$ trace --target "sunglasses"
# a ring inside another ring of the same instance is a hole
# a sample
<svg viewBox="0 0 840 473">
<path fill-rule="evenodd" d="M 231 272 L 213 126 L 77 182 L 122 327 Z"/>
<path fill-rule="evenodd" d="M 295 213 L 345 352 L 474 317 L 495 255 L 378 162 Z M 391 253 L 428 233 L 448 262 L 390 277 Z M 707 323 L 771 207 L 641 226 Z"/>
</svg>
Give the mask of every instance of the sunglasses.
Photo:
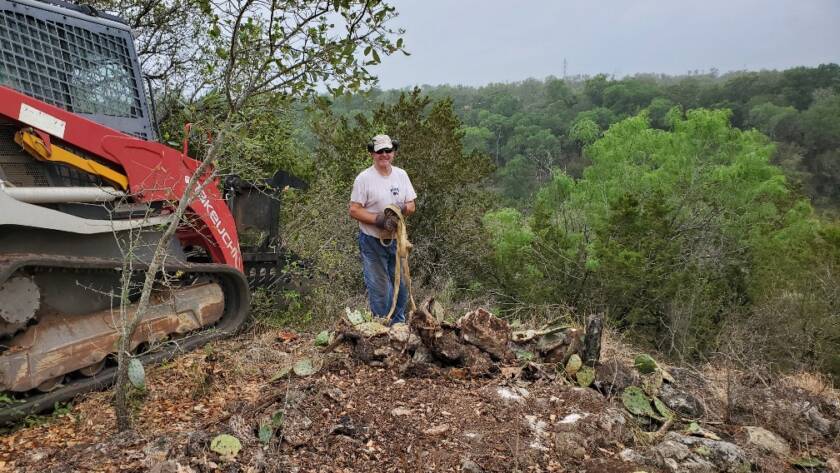
<svg viewBox="0 0 840 473">
<path fill-rule="evenodd" d="M 383 154 L 390 153 L 394 151 L 392 148 L 386 148 L 378 151 L 375 151 L 375 154 Z"/>
</svg>

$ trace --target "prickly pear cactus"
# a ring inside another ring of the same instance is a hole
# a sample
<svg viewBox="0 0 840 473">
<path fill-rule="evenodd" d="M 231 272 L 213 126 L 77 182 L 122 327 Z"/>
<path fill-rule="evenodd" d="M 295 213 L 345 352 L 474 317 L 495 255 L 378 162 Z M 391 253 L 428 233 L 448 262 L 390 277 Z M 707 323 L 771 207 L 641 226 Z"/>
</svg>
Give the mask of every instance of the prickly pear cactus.
<svg viewBox="0 0 840 473">
<path fill-rule="evenodd" d="M 145 375 L 144 368 L 140 360 L 136 358 L 129 359 L 128 370 L 128 378 L 131 384 L 135 387 L 139 389 L 145 389 Z"/>
<path fill-rule="evenodd" d="M 584 387 L 588 387 L 594 382 L 595 378 L 595 372 L 593 368 L 587 366 L 583 366 L 576 374 L 576 379 L 579 386 Z"/>
<path fill-rule="evenodd" d="M 330 341 L 330 332 L 326 330 L 319 332 L 316 337 L 314 343 L 317 346 L 325 346 L 329 345 Z"/>
<path fill-rule="evenodd" d="M 579 355 L 573 353 L 566 364 L 565 369 L 566 373 L 570 376 L 574 376 L 581 368 L 582 364 L 582 361 Z"/>
<path fill-rule="evenodd" d="M 653 402 L 656 409 L 661 415 L 663 417 L 668 420 L 676 418 L 676 414 L 671 409 L 666 406 L 664 402 L 657 397 L 653 397 Z"/>
<path fill-rule="evenodd" d="M 295 375 L 302 377 L 310 376 L 314 374 L 320 370 L 320 366 L 310 358 L 304 358 L 299 360 L 293 365 L 292 369 Z"/>
<path fill-rule="evenodd" d="M 635 368 L 642 374 L 649 374 L 655 372 L 658 366 L 656 362 L 650 355 L 644 354 L 640 354 L 635 358 L 634 363 Z"/>
<path fill-rule="evenodd" d="M 622 401 L 626 409 L 634 415 L 642 415 L 654 418 L 660 418 L 653 409 L 651 405 L 651 401 L 641 388 L 634 386 L 630 386 L 624 390 L 622 397 Z"/>
<path fill-rule="evenodd" d="M 211 442 L 210 449 L 219 454 L 224 460 L 233 460 L 242 448 L 241 442 L 235 437 L 227 434 L 222 434 L 215 437 Z"/>
</svg>

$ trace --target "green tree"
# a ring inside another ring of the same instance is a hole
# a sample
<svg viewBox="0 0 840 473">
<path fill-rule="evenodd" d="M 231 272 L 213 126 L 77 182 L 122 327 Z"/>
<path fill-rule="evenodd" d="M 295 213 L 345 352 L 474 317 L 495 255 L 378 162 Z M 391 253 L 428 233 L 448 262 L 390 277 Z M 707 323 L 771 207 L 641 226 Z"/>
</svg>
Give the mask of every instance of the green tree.
<svg viewBox="0 0 840 473">
<path fill-rule="evenodd" d="M 814 102 L 806 111 L 802 112 L 801 120 L 804 133 L 804 144 L 812 153 L 819 153 L 840 147 L 840 93 L 827 92 L 818 96 Z"/>
<path fill-rule="evenodd" d="M 576 123 L 584 119 L 587 119 L 597 124 L 601 130 L 606 130 L 614 123 L 618 121 L 618 116 L 610 109 L 602 107 L 597 107 L 578 113 L 574 121 Z"/>
<path fill-rule="evenodd" d="M 497 179 L 500 186 L 502 195 L 514 202 L 520 202 L 531 197 L 537 188 L 537 176 L 538 170 L 535 162 L 526 158 L 522 155 L 518 155 L 497 170 Z"/>
<path fill-rule="evenodd" d="M 643 108 L 647 106 L 650 102 L 659 92 L 656 86 L 652 82 L 632 79 L 612 83 L 603 90 L 603 106 L 611 110 L 618 115 L 625 116 L 637 113 Z"/>
<path fill-rule="evenodd" d="M 206 112 L 195 126 L 202 136 L 212 135 L 212 139 L 198 146 L 196 155 L 201 163 L 191 177 L 155 247 L 133 315 L 125 320 L 117 349 L 118 359 L 114 402 L 118 429 L 122 431 L 130 427 L 126 390 L 131 337 L 148 309 L 153 287 L 157 285 L 158 273 L 175 232 L 182 225 L 188 203 L 195 198 L 199 180 L 212 175 L 227 155 L 248 155 L 251 143 L 241 144 L 242 132 L 256 116 L 270 121 L 272 116 L 260 107 L 271 107 L 273 95 L 298 98 L 312 96 L 322 85 L 335 93 L 359 89 L 375 80 L 366 67 L 380 62 L 380 57 L 402 50 L 402 39 L 386 25 L 396 15 L 393 6 L 377 0 L 333 2 L 317 0 L 312 2 L 280 1 L 269 5 L 251 2 L 198 2 L 204 26 L 197 37 L 191 38 L 205 54 L 200 57 L 202 61 L 191 64 L 193 81 L 189 95 L 179 95 L 176 103 L 206 102 Z M 127 317 L 125 310 L 130 279 L 123 279 L 121 315 Z M 132 259 L 128 257 L 123 261 L 127 269 L 131 267 Z"/>
<path fill-rule="evenodd" d="M 750 111 L 747 124 L 754 127 L 775 140 L 777 136 L 777 127 L 791 119 L 795 120 L 798 115 L 797 109 L 789 106 L 782 107 L 769 102 L 754 106 Z"/>
<path fill-rule="evenodd" d="M 690 109 L 700 107 L 700 94 L 703 89 L 704 85 L 699 78 L 693 77 L 688 77 L 680 80 L 677 83 L 669 85 L 664 88 L 664 93 L 665 97 L 677 104 L 681 105 L 683 109 Z"/>
<path fill-rule="evenodd" d="M 831 89 L 836 93 L 840 93 L 840 65 L 834 64 L 822 64 L 815 68 L 798 67 L 782 71 L 780 85 L 783 94 L 789 103 L 799 110 L 805 110 L 812 104 L 814 91 L 822 88 Z"/>
<path fill-rule="evenodd" d="M 564 80 L 553 78 L 546 79 L 545 87 L 546 99 L 549 103 L 557 103 L 566 108 L 573 106 L 576 102 L 575 94 Z"/>
<path fill-rule="evenodd" d="M 463 128 L 463 140 L 464 150 L 467 154 L 477 151 L 489 155 L 491 147 L 494 143 L 495 135 L 489 128 L 469 126 Z"/>
<path fill-rule="evenodd" d="M 814 157 L 810 167 L 812 171 L 812 184 L 815 188 L 814 195 L 818 197 L 822 204 L 835 204 L 840 201 L 840 147 L 835 149 L 823 152 Z"/>
<path fill-rule="evenodd" d="M 525 260 L 506 263 L 539 271 L 516 271 L 516 281 L 501 280 L 506 290 L 516 291 L 530 286 L 522 279 L 533 275 L 532 285 L 547 288 L 539 293 L 528 291 L 517 296 L 540 298 L 533 302 L 556 302 L 557 294 L 587 305 L 589 310 L 604 310 L 620 325 L 629 328 L 638 338 L 685 355 L 711 349 L 721 323 L 748 312 L 768 296 L 767 288 L 795 284 L 809 276 L 822 230 L 809 204 L 792 193 L 779 169 L 768 163 L 774 147 L 758 132 L 744 132 L 731 128 L 727 111 L 692 110 L 684 117 L 672 116 L 672 131 L 652 129 L 645 113 L 618 123 L 585 150 L 592 163 L 578 182 L 557 174 L 551 185 L 537 195 L 531 226 L 534 236 L 523 249 L 508 249 L 496 256 L 516 254 Z M 493 241 L 512 244 L 523 239 L 493 234 Z M 487 227 L 491 234 L 499 227 Z"/>
<path fill-rule="evenodd" d="M 814 198 L 823 205 L 835 208 L 840 200 L 840 141 L 840 94 L 821 89 L 811 106 L 806 111 L 802 112 L 800 122 L 803 144 L 808 151 L 805 164 L 811 175 L 811 184 Z"/>
<path fill-rule="evenodd" d="M 595 142 L 600 135 L 601 130 L 598 124 L 593 120 L 584 117 L 575 121 L 569 132 L 569 137 L 582 146 L 585 146 Z"/>
<path fill-rule="evenodd" d="M 510 116 L 512 115 L 521 109 L 521 103 L 517 98 L 507 93 L 500 93 L 493 97 L 492 98 L 492 104 L 490 108 L 491 112 L 504 116 Z"/>
<path fill-rule="evenodd" d="M 657 97 L 652 100 L 646 110 L 650 119 L 652 126 L 659 129 L 667 129 L 671 127 L 668 118 L 671 111 L 675 106 L 674 102 L 664 97 Z"/>
<path fill-rule="evenodd" d="M 346 213 L 353 181 L 358 172 L 372 164 L 364 143 L 377 133 L 387 133 L 401 142 L 394 164 L 406 170 L 417 192 L 417 213 L 408 220 L 410 237 L 414 245 L 411 258 L 411 275 L 416 287 L 436 288 L 447 284 L 468 285 L 474 281 L 474 275 L 486 273 L 482 256 L 486 251 L 481 235 L 481 217 L 492 204 L 488 181 L 494 170 L 490 157 L 479 152 L 464 154 L 462 124 L 455 114 L 450 100 L 432 101 L 416 89 L 409 93 L 402 93 L 395 104 L 382 104 L 369 116 L 358 114 L 351 118 L 334 115 L 327 106 L 312 120 L 318 143 L 316 150 L 315 173 L 309 191 L 290 202 L 284 209 L 285 235 L 291 249 L 311 261 L 316 273 L 310 281 L 310 288 L 305 303 L 317 316 L 330 316 L 351 298 L 364 291 L 358 262 L 357 225 Z"/>
<path fill-rule="evenodd" d="M 501 115 L 490 112 L 486 110 L 482 110 L 479 114 L 479 126 L 490 130 L 493 134 L 493 141 L 489 148 L 491 153 L 495 158 L 496 165 L 502 164 L 501 149 L 502 145 L 506 143 L 507 139 L 512 131 L 513 127 L 509 119 Z"/>
<path fill-rule="evenodd" d="M 598 74 L 596 76 L 586 80 L 584 87 L 584 93 L 592 105 L 598 107 L 603 105 L 605 89 L 609 86 L 609 80 L 605 74 Z"/>
</svg>

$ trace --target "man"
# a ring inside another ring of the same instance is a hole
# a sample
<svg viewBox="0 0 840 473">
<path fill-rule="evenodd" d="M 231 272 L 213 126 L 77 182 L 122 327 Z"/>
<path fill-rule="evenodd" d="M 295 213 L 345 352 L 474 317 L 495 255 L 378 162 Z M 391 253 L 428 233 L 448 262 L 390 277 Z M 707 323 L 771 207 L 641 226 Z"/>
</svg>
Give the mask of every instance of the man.
<svg viewBox="0 0 840 473">
<path fill-rule="evenodd" d="M 349 215 L 359 222 L 360 232 L 358 238 L 365 282 L 368 292 L 370 307 L 375 317 L 387 317 L 392 305 L 396 256 L 396 243 L 394 231 L 397 223 L 395 219 L 384 215 L 385 208 L 389 205 L 398 205 L 404 217 L 415 213 L 416 193 L 406 172 L 392 164 L 399 143 L 393 140 L 387 134 L 375 135 L 367 147 L 374 164 L 360 173 L 354 181 L 349 207 Z M 405 321 L 405 308 L 408 296 L 402 275 L 396 306 L 391 318 L 391 324 Z"/>
</svg>

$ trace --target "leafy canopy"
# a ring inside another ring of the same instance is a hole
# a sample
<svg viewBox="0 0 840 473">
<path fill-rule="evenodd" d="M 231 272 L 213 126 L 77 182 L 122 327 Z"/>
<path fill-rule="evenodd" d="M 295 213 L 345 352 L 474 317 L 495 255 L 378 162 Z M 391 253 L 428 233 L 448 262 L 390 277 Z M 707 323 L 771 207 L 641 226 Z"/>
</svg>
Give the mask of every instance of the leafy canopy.
<svg viewBox="0 0 840 473">
<path fill-rule="evenodd" d="M 822 231 L 809 203 L 792 192 L 780 170 L 769 162 L 775 147 L 758 131 L 743 131 L 730 127 L 728 110 L 690 110 L 683 117 L 676 108 L 669 113 L 670 130 L 653 129 L 645 112 L 612 125 L 601 138 L 585 148 L 591 164 L 577 181 L 560 172 L 535 197 L 530 218 L 510 208 L 488 214 L 484 220 L 487 231 L 491 234 L 495 261 L 506 291 L 533 302 L 566 302 L 608 312 L 619 324 L 635 330 L 637 335 L 662 347 L 692 351 L 705 349 L 724 318 L 748 309 L 754 302 L 763 298 L 769 285 L 806 276 Z"/>
</svg>

